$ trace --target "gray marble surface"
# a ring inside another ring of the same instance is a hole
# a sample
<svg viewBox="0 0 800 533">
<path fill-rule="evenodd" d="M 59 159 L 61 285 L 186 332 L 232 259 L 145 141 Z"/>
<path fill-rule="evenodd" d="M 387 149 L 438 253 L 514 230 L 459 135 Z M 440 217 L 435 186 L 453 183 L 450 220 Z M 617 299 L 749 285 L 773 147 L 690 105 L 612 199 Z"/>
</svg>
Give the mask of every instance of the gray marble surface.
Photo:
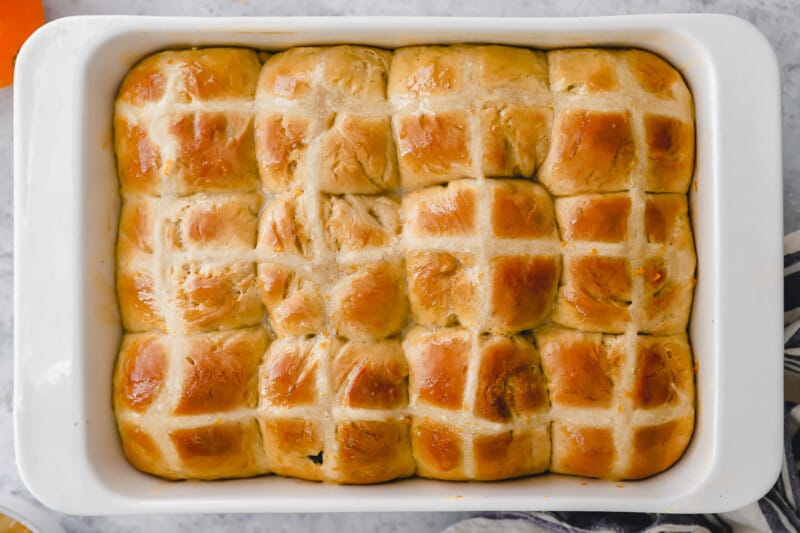
<svg viewBox="0 0 800 533">
<path fill-rule="evenodd" d="M 216 16 L 261 15 L 452 15 L 475 16 L 564 16 L 672 12 L 721 12 L 735 14 L 752 22 L 765 34 L 774 47 L 781 65 L 783 90 L 784 231 L 800 229 L 800 25 L 800 0 L 656 0 L 644 2 L 633 0 L 437 0 L 275 0 L 271 1 L 241 0 L 45 0 L 47 19 L 80 14 L 135 14 Z M 114 531 L 125 532 L 166 531 L 316 531 L 325 532 L 348 531 L 412 531 L 419 533 L 438 531 L 468 515 L 461 513 L 432 513 L 228 515 L 204 515 L 97 517 L 66 516 L 54 514 L 68 531 Z M 12 421 L 12 320 L 13 253 L 12 224 L 12 94 L 9 88 L 0 90 L 0 494 L 14 494 L 32 500 L 20 479 L 14 461 Z"/>
</svg>

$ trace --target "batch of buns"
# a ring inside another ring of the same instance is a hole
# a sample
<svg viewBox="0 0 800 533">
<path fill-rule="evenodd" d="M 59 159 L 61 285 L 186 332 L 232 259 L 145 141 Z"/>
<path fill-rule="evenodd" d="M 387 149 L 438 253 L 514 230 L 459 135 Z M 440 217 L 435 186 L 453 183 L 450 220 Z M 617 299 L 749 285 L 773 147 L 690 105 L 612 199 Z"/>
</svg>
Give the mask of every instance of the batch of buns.
<svg viewBox="0 0 800 533">
<path fill-rule="evenodd" d="M 114 405 L 124 453 L 137 469 L 167 478 L 212 479 L 274 474 L 341 483 L 371 483 L 412 476 L 454 480 L 494 480 L 550 472 L 616 479 L 642 478 L 666 469 L 680 457 L 690 440 L 694 422 L 694 366 L 686 333 L 696 266 L 687 199 L 694 163 L 693 99 L 679 72 L 657 56 L 638 50 L 582 49 L 539 51 L 512 47 L 457 45 L 410 47 L 392 51 L 353 46 L 307 47 L 271 53 L 232 48 L 165 51 L 143 59 L 123 80 L 115 106 L 115 146 L 122 199 L 118 243 L 117 286 L 124 333 L 114 377 Z"/>
</svg>

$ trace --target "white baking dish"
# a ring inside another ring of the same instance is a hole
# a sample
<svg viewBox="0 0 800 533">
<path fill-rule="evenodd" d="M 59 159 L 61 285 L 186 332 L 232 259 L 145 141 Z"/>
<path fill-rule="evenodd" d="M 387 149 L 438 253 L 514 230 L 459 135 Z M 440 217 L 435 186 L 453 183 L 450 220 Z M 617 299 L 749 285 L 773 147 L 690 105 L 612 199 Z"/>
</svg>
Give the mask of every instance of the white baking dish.
<svg viewBox="0 0 800 533">
<path fill-rule="evenodd" d="M 781 330 L 782 293 L 780 92 L 777 62 L 765 38 L 751 26 L 736 18 L 709 14 L 566 19 L 297 18 L 213 19 L 121 17 L 81 17 L 51 22 L 32 37 L 18 56 L 15 92 L 15 439 L 20 474 L 32 492 L 47 505 L 67 512 L 84 514 L 192 512 L 470 510 L 593 510 L 687 512 L 725 511 L 747 504 L 765 493 L 777 477 L 781 456 L 782 429 Z M 697 361 L 698 418 L 694 438 L 684 457 L 671 470 L 644 481 L 615 483 L 552 475 L 498 483 L 452 483 L 413 479 L 376 486 L 332 486 L 276 477 L 220 482 L 168 482 L 136 472 L 122 456 L 111 408 L 111 374 L 121 332 L 114 293 L 114 246 L 119 202 L 111 138 L 113 99 L 123 75 L 140 57 L 162 48 L 227 44 L 272 49 L 298 45 L 348 42 L 391 47 L 412 44 L 455 42 L 488 42 L 537 47 L 596 46 L 635 46 L 662 54 L 683 72 L 693 92 L 697 111 L 697 164 L 691 204 L 699 261 L 699 276 L 690 330 Z"/>
</svg>

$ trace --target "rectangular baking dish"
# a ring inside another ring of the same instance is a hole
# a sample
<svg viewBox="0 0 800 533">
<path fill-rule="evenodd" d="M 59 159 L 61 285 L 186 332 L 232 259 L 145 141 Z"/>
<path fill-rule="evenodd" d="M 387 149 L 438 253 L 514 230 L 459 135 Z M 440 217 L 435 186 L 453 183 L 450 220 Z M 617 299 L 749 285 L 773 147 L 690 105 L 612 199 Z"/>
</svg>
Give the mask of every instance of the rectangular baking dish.
<svg viewBox="0 0 800 533">
<path fill-rule="evenodd" d="M 43 27 L 26 43 L 17 60 L 14 125 L 15 143 L 15 447 L 21 476 L 33 494 L 50 507 L 76 514 L 217 512 L 521 510 L 592 510 L 658 512 L 720 512 L 743 506 L 764 494 L 776 479 L 781 462 L 782 414 L 782 224 L 780 101 L 778 66 L 769 44 L 755 28 L 737 18 L 712 14 L 558 19 L 378 18 L 272 18 L 226 19 L 121 17 L 80 17 L 58 20 Z M 606 46 L 640 47 L 660 54 L 682 71 L 694 95 L 697 114 L 697 157 L 691 204 L 699 267 L 690 332 L 697 363 L 698 416 L 695 434 L 687 452 L 673 468 L 648 480 L 620 483 L 552 475 L 493 483 L 459 483 L 412 479 L 375 486 L 331 486 L 272 476 L 221 482 L 169 482 L 139 473 L 128 464 L 121 453 L 111 406 L 111 375 L 121 333 L 114 290 L 114 246 L 119 205 L 111 129 L 114 97 L 122 77 L 141 57 L 163 48 L 216 45 L 277 49 L 298 45 L 346 43 L 391 47 L 452 42 L 482 42 L 535 47 Z"/>
</svg>

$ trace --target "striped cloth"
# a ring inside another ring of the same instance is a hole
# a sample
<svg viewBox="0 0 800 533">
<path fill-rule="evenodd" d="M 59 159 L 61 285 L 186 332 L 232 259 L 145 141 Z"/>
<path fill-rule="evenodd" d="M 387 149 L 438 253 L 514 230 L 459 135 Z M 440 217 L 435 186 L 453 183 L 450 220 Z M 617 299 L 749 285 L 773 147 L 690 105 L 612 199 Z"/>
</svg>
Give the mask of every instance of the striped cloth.
<svg viewBox="0 0 800 533">
<path fill-rule="evenodd" d="M 784 416 L 784 460 L 781 474 L 774 486 L 762 499 L 734 512 L 702 515 L 646 514 L 642 513 L 514 512 L 488 513 L 481 517 L 465 520 L 446 529 L 443 533 L 528 533 L 553 531 L 560 532 L 759 532 L 767 531 L 782 532 L 800 532 L 800 480 L 798 476 L 800 468 L 800 412 L 800 231 L 786 236 L 784 240 L 784 317 L 785 321 L 784 380 L 785 389 Z"/>
</svg>

